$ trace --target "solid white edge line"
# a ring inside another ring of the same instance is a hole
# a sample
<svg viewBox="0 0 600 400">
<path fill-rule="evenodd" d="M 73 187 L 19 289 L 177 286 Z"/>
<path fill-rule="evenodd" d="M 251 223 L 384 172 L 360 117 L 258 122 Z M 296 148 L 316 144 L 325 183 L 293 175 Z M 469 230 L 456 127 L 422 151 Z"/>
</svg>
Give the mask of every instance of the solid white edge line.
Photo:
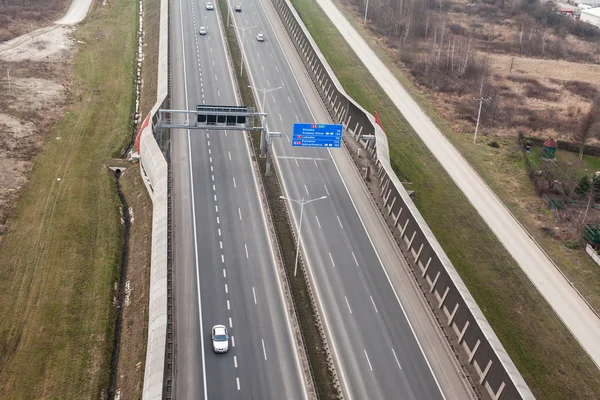
<svg viewBox="0 0 600 400">
<path fill-rule="evenodd" d="M 280 296 L 284 313 L 288 327 L 288 331 L 294 351 L 294 356 L 297 368 L 297 373 L 302 383 L 303 397 L 308 400 L 307 383 L 306 378 L 303 372 L 303 367 L 299 359 L 298 352 L 299 352 L 298 348 L 290 320 L 290 316 L 287 309 L 285 298 L 281 282 L 280 273 L 277 263 L 273 246 L 271 234 L 267 223 L 263 200 L 259 193 L 260 193 L 256 176 L 254 169 L 253 170 L 252 176 L 261 206 L 261 213 L 264 226 L 269 238 L 269 245 L 272 261 L 272 263 L 277 280 Z M 248 140 L 245 140 L 247 154 L 250 162 L 252 158 L 249 147 Z M 249 68 L 248 72 L 248 76 L 250 79 L 251 85 L 255 88 L 256 86 L 251 72 Z M 258 96 L 258 92 L 254 89 L 255 96 Z M 277 162 L 276 157 L 273 157 Z"/>
<path fill-rule="evenodd" d="M 206 364 L 205 359 L 204 338 L 202 316 L 202 311 L 200 287 L 200 283 L 198 263 L 198 240 L 196 224 L 195 201 L 193 179 L 192 156 L 190 131 L 188 128 L 187 133 L 190 178 L 192 209 L 192 217 L 194 241 L 194 262 L 196 270 L 196 279 L 198 298 L 199 314 L 200 336 L 201 345 L 202 367 L 203 393 L 204 399 L 207 399 Z M 187 82 L 187 76 L 185 58 L 185 37 L 183 27 L 182 1 L 179 1 L 180 13 L 181 36 L 183 65 L 184 91 L 186 109 L 189 109 L 188 103 Z"/>
</svg>

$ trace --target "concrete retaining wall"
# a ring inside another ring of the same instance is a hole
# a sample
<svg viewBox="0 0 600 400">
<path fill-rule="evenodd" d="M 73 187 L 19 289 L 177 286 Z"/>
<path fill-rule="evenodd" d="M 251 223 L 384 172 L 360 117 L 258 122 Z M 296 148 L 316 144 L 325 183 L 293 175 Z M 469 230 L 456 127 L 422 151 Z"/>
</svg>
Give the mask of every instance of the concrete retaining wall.
<svg viewBox="0 0 600 400">
<path fill-rule="evenodd" d="M 168 0 L 161 0 L 157 100 L 150 113 L 151 123 L 141 130 L 138 150 L 140 157 L 141 173 L 153 203 L 152 236 L 148 337 L 142 399 L 147 400 L 158 400 L 162 398 L 165 372 L 167 343 L 168 311 L 168 284 L 167 280 L 168 264 L 168 164 L 153 135 L 153 127 L 157 121 L 157 110 L 164 106 L 167 99 L 169 86 L 168 75 L 168 63 L 169 23 Z"/>
<path fill-rule="evenodd" d="M 375 118 L 347 95 L 296 12 L 287 0 L 272 0 L 285 26 L 308 70 L 330 114 L 344 125 L 345 133 L 360 141 L 362 135 L 375 135 L 375 146 L 367 146 L 369 155 L 376 159 L 384 209 L 394 222 L 390 228 L 401 236 L 406 252 L 412 255 L 412 269 L 429 283 L 429 290 L 438 300 L 437 306 L 448 317 L 444 322 L 449 326 L 459 344 L 464 348 L 466 356 L 463 362 L 471 364 L 478 373 L 478 381 L 493 399 L 534 399 L 533 395 L 451 263 L 391 167 L 388 147 L 387 136 L 375 122 Z"/>
</svg>

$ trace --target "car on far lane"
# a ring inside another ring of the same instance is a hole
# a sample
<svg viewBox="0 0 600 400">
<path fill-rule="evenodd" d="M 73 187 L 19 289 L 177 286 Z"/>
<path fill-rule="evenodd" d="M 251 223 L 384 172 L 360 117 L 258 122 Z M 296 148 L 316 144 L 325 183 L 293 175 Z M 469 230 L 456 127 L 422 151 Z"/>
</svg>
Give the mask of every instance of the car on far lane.
<svg viewBox="0 0 600 400">
<path fill-rule="evenodd" d="M 256 37 L 257 41 L 262 42 L 264 42 L 265 39 L 263 34 L 261 33 L 259 33 Z"/>
<path fill-rule="evenodd" d="M 207 30 L 206 27 L 202 26 L 201 26 L 199 30 L 199 35 L 205 35 L 207 34 Z"/>
<path fill-rule="evenodd" d="M 235 12 L 240 12 L 242 11 L 241 6 L 242 5 L 236 5 L 235 8 Z"/>
<path fill-rule="evenodd" d="M 206 5 L 206 9 L 209 10 L 213 10 L 214 8 L 214 6 L 212 2 L 207 2 Z"/>
<path fill-rule="evenodd" d="M 223 325 L 215 325 L 212 329 L 212 335 L 213 351 L 216 353 L 226 353 L 229 347 L 228 344 L 228 335 L 226 327 Z"/>
</svg>

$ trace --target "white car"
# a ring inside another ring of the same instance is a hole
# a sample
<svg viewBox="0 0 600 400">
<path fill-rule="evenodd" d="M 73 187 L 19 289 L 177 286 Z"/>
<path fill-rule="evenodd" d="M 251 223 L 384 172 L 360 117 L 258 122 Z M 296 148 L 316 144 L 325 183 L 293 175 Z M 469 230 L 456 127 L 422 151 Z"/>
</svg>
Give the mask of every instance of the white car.
<svg viewBox="0 0 600 400">
<path fill-rule="evenodd" d="M 212 2 L 207 2 L 206 5 L 206 9 L 209 10 L 213 10 L 214 8 L 214 6 Z"/>
<path fill-rule="evenodd" d="M 256 37 L 257 41 L 262 42 L 264 42 L 265 39 L 263 34 L 261 33 L 259 33 Z"/>
<path fill-rule="evenodd" d="M 215 353 L 226 353 L 229 347 L 228 338 L 227 328 L 223 325 L 215 325 L 212 329 L 212 337 L 213 349 Z"/>
<path fill-rule="evenodd" d="M 201 26 L 199 30 L 199 35 L 205 35 L 207 34 L 207 30 L 206 27 L 202 26 Z"/>
</svg>

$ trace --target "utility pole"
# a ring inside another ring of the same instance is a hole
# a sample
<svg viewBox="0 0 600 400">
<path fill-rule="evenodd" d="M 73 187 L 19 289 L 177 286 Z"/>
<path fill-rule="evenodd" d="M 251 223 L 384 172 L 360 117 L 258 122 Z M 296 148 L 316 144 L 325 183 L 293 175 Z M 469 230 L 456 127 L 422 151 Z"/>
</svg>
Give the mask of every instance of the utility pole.
<svg viewBox="0 0 600 400">
<path fill-rule="evenodd" d="M 475 145 L 477 136 L 480 117 L 482 106 L 484 102 L 491 100 L 491 97 L 485 98 L 482 96 L 483 82 L 484 84 L 483 76 L 482 78 L 480 88 L 480 94 L 478 98 L 473 97 L 474 100 L 479 102 L 479 107 L 477 120 L 475 134 L 474 132 L 473 145 L 474 143 Z"/>
</svg>

